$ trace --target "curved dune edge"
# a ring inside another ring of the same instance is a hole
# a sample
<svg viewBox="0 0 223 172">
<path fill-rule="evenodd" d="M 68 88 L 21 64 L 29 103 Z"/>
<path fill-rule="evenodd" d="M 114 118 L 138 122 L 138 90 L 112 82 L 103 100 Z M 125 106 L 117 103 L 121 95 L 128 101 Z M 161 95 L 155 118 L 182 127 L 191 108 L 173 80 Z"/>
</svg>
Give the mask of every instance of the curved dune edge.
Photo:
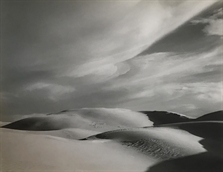
<svg viewBox="0 0 223 172">
<path fill-rule="evenodd" d="M 75 140 L 64 139 L 59 137 L 55 137 L 43 135 L 35 135 L 30 133 L 22 132 L 17 132 L 14 130 L 4 129 L 0 129 L 1 136 L 4 140 L 0 139 L 1 145 L 1 156 L 2 160 L 1 163 L 2 171 L 18 172 L 19 171 L 30 172 L 34 170 L 49 172 L 50 170 L 61 171 L 87 170 L 100 171 L 127 171 L 131 170 L 140 171 L 145 171 L 147 167 L 154 164 L 158 162 L 155 158 L 147 157 L 129 149 L 124 148 L 120 145 L 115 142 L 94 142 L 86 141 L 86 142 Z"/>
<path fill-rule="evenodd" d="M 118 142 L 122 145 L 126 146 L 144 154 L 148 156 L 154 156 L 161 160 L 167 159 L 176 158 L 202 152 L 205 152 L 205 148 L 198 142 L 203 139 L 186 131 L 169 127 L 151 127 L 149 128 L 144 128 L 121 130 L 117 130 L 103 133 L 93 136 L 91 136 L 82 140 L 110 140 Z"/>
<path fill-rule="evenodd" d="M 223 139 L 222 130 L 223 132 L 223 121 L 198 121 L 194 122 L 188 122 L 169 124 L 165 124 L 154 127 L 147 127 L 131 129 L 124 129 L 105 132 L 85 139 L 108 139 L 121 140 L 123 136 L 123 138 L 125 138 L 125 134 L 130 135 L 127 139 L 137 139 L 140 137 L 139 135 L 145 136 L 145 134 L 152 134 L 152 131 L 158 131 L 160 130 L 163 135 L 160 136 L 164 138 L 168 137 L 170 140 L 172 136 L 173 138 L 174 132 L 181 132 L 182 135 L 191 135 L 199 137 L 203 139 L 209 139 L 221 142 Z M 157 132 L 155 137 L 159 137 L 159 135 Z M 163 133 L 169 133 L 168 136 Z M 179 134 L 176 138 L 181 136 Z"/>
</svg>

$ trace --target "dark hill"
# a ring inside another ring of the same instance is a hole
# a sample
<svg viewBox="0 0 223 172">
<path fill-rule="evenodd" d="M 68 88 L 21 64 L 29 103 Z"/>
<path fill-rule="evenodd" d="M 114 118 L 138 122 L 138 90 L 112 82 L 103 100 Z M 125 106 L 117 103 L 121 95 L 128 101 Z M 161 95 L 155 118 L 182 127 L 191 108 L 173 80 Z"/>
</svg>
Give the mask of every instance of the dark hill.
<svg viewBox="0 0 223 172">
<path fill-rule="evenodd" d="M 152 125 L 155 125 L 168 124 L 173 123 L 188 122 L 192 120 L 194 120 L 180 114 L 175 113 L 171 112 L 163 111 L 139 111 L 142 113 L 146 114 L 151 121 L 155 123 Z"/>
<path fill-rule="evenodd" d="M 197 118 L 196 121 L 212 121 L 210 120 L 215 121 L 223 121 L 223 110 L 219 111 L 218 111 L 206 114 Z"/>
</svg>

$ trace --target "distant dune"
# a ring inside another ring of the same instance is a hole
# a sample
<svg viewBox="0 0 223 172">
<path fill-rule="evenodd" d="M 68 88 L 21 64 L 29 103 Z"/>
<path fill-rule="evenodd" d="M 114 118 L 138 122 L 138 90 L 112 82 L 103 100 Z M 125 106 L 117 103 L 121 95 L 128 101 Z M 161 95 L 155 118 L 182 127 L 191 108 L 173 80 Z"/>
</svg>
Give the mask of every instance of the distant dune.
<svg viewBox="0 0 223 172">
<path fill-rule="evenodd" d="M 167 124 L 171 123 L 186 122 L 193 120 L 191 118 L 187 117 L 184 115 L 172 112 L 162 111 L 139 111 L 142 113 L 146 114 L 148 116 L 149 120 L 151 120 L 154 124 L 155 125 Z"/>
<path fill-rule="evenodd" d="M 212 120 L 217 121 L 223 121 L 223 110 L 219 111 L 218 111 L 203 115 L 203 116 L 197 118 L 196 120 L 199 121 L 208 121 Z"/>
<path fill-rule="evenodd" d="M 223 111 L 218 111 L 203 115 L 197 118 L 194 118 L 188 117 L 185 115 L 173 112 L 163 111 L 139 111 L 142 113 L 146 114 L 150 120 L 154 123 L 153 125 L 155 126 L 164 124 L 179 123 L 185 122 L 202 121 L 223 121 Z"/>
<path fill-rule="evenodd" d="M 4 122 L 0 121 L 0 127 L 5 126 L 10 123 L 8 122 Z"/>
<path fill-rule="evenodd" d="M 159 126 L 161 127 L 166 127 L 177 128 L 183 130 L 184 130 L 194 135 L 204 138 L 212 139 L 216 139 L 220 141 L 223 140 L 223 135 L 221 131 L 223 131 L 223 121 L 216 121 L 210 120 L 212 121 L 205 121 L 189 122 L 183 123 L 169 124 Z"/>
<path fill-rule="evenodd" d="M 222 148 L 223 138 L 223 130 L 222 111 L 208 114 L 195 119 L 189 118 L 183 115 L 171 112 L 159 111 L 134 112 L 130 110 L 124 109 L 87 108 L 76 110 L 68 110 L 39 117 L 31 117 L 22 119 L 3 126 L 0 130 L 0 138 L 2 164 L 0 164 L 3 172 L 9 171 L 12 172 L 22 171 L 27 172 L 39 171 L 43 172 L 56 171 L 94 171 L 151 172 L 196 172 L 200 171 L 207 172 L 222 172 L 223 156 Z"/>
</svg>

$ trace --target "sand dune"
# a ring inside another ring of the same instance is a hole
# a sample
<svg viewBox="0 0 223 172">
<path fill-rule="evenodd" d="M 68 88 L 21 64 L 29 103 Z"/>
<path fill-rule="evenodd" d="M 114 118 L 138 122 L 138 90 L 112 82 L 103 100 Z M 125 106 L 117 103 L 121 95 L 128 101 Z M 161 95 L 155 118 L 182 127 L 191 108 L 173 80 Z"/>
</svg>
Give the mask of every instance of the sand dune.
<svg viewBox="0 0 223 172">
<path fill-rule="evenodd" d="M 141 172 L 146 170 L 147 167 L 158 162 L 155 158 L 146 157 L 130 149 L 126 149 L 117 143 L 115 142 L 99 142 L 71 140 L 57 137 L 42 135 L 36 135 L 22 131 L 6 129 L 1 129 L 1 138 L 5 138 L 0 140 L 1 149 L 1 158 L 2 160 L 0 165 L 3 172 L 9 171 L 12 172 L 33 172 L 34 170 L 47 172 L 51 171 L 68 172 L 89 170 L 90 171 L 125 171 L 123 172 L 136 171 Z"/>
<path fill-rule="evenodd" d="M 66 110 L 56 113 L 51 113 L 44 116 L 39 116 L 29 117 L 16 121 L 4 126 L 4 128 L 8 128 L 22 130 L 42 131 L 57 130 L 69 128 L 75 128 L 88 130 L 99 131 L 103 132 L 116 129 L 123 128 L 141 127 L 180 122 L 185 122 L 193 120 L 183 115 L 171 112 L 159 111 L 147 111 L 137 112 L 126 109 L 121 109 L 115 108 L 117 109 L 101 108 L 82 108 L 84 109 L 72 110 Z"/>
<path fill-rule="evenodd" d="M 140 152 L 149 156 L 154 156 L 160 159 L 168 159 L 180 157 L 198 153 L 206 151 L 199 142 L 202 138 L 183 130 L 178 129 L 170 127 L 150 127 L 148 128 L 128 129 L 112 131 L 103 133 L 93 136 L 87 138 L 84 140 L 94 140 L 103 139 L 115 141 L 121 144 L 134 149 Z"/>
<path fill-rule="evenodd" d="M 207 121 L 211 120 L 218 121 L 223 121 L 223 110 L 219 111 L 218 111 L 203 115 L 203 116 L 197 118 L 196 120 L 199 121 Z"/>
<path fill-rule="evenodd" d="M 3 171 L 17 171 L 17 169 L 28 172 L 34 170 L 39 170 L 44 171 L 55 170 L 64 171 L 76 169 L 77 170 L 94 170 L 127 171 L 132 170 L 144 172 L 142 171 L 152 170 L 156 167 L 157 163 L 168 162 L 171 160 L 175 160 L 207 153 L 206 147 L 204 147 L 200 142 L 204 139 L 181 129 L 177 129 L 176 126 L 172 126 L 173 128 L 165 126 L 166 127 L 157 127 L 129 129 L 106 132 L 95 136 L 91 136 L 86 140 L 72 140 L 54 136 L 38 135 L 23 131 L 6 129 L 1 129 L 1 137 L 5 139 L 1 140 Z M 172 169 L 181 167 L 174 166 Z M 206 155 L 208 158 L 212 158 L 210 156 Z M 220 161 L 219 158 L 216 160 Z"/>
<path fill-rule="evenodd" d="M 223 121 L 196 121 L 198 122 L 193 122 L 181 123 L 171 124 L 161 125 L 158 127 L 166 127 L 175 128 L 179 129 L 184 130 L 194 135 L 204 138 L 211 139 L 215 139 L 220 141 L 223 140 L 223 134 L 222 136 L 223 126 Z"/>
<path fill-rule="evenodd" d="M 147 115 L 149 119 L 150 120 L 155 124 L 153 125 L 167 124 L 171 123 L 186 122 L 191 121 L 192 119 L 182 114 L 174 113 L 175 112 L 161 111 L 139 111 Z"/>
<path fill-rule="evenodd" d="M 222 149 L 223 137 L 222 133 L 223 129 L 223 121 L 207 121 L 203 122 L 191 122 L 171 124 L 161 125 L 157 127 L 147 127 L 143 129 L 122 130 L 118 130 L 110 132 L 102 133 L 85 139 L 88 140 L 92 140 L 99 139 L 114 140 L 127 147 L 133 149 L 146 155 L 150 157 L 155 157 L 164 160 L 152 166 L 148 167 L 147 172 L 164 172 L 162 171 L 171 172 L 175 171 L 182 172 L 194 172 L 201 171 L 210 172 L 214 171 L 217 172 L 221 172 L 223 169 L 222 162 L 223 164 L 223 151 Z"/>
<path fill-rule="evenodd" d="M 57 113 L 49 114 L 45 116 L 38 117 L 30 117 L 16 121 L 4 126 L 4 128 L 23 130 L 44 131 L 64 129 L 67 128 L 74 128 L 90 130 L 103 132 L 120 128 L 135 127 L 152 126 L 153 122 L 150 121 L 145 114 L 125 109 L 117 109 L 95 108 L 83 108 L 85 109 L 64 111 Z"/>
<path fill-rule="evenodd" d="M 171 172 L 175 171 L 182 172 L 190 171 L 221 172 L 223 161 L 222 143 L 223 139 L 223 121 L 215 121 L 216 115 L 211 120 L 211 115 L 208 116 L 209 121 L 199 121 L 199 119 L 191 119 L 179 114 L 175 114 L 166 112 L 150 112 L 146 114 L 122 109 L 107 109 L 103 108 L 91 109 L 87 108 L 85 109 L 65 111 L 46 115 L 42 117 L 32 117 L 13 122 L 0 129 L 1 167 L 3 172 L 9 171 L 14 172 L 30 172 L 34 170 L 48 172 L 52 170 L 64 172 L 82 171 L 86 170 L 92 171 L 153 172 Z"/>
<path fill-rule="evenodd" d="M 142 113 L 146 114 L 148 117 L 150 121 L 152 121 L 154 126 L 165 124 L 180 123 L 185 122 L 202 121 L 223 121 L 223 111 L 221 110 L 222 111 L 218 111 L 203 115 L 197 118 L 192 118 L 185 115 L 173 112 L 163 111 L 139 111 Z"/>
<path fill-rule="evenodd" d="M 206 153 L 202 153 L 194 155 L 188 156 L 170 160 L 164 161 L 153 166 L 148 168 L 149 169 L 145 172 L 201 172 L 199 171 L 206 172 L 222 172 L 223 169 L 222 164 L 223 160 L 222 157 L 216 156 L 216 154 L 208 153 L 210 152 L 204 152 Z"/>
</svg>

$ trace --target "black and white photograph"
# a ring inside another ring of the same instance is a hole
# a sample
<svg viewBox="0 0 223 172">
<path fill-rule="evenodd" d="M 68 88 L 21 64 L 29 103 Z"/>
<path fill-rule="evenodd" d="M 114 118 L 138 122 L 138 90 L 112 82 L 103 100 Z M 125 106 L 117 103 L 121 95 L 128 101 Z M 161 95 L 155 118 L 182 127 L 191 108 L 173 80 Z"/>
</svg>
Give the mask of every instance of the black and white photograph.
<svg viewBox="0 0 223 172">
<path fill-rule="evenodd" d="M 218 0 L 1 0 L 0 7 L 0 114 L 0 172 L 223 172 L 223 0 Z"/>
</svg>

